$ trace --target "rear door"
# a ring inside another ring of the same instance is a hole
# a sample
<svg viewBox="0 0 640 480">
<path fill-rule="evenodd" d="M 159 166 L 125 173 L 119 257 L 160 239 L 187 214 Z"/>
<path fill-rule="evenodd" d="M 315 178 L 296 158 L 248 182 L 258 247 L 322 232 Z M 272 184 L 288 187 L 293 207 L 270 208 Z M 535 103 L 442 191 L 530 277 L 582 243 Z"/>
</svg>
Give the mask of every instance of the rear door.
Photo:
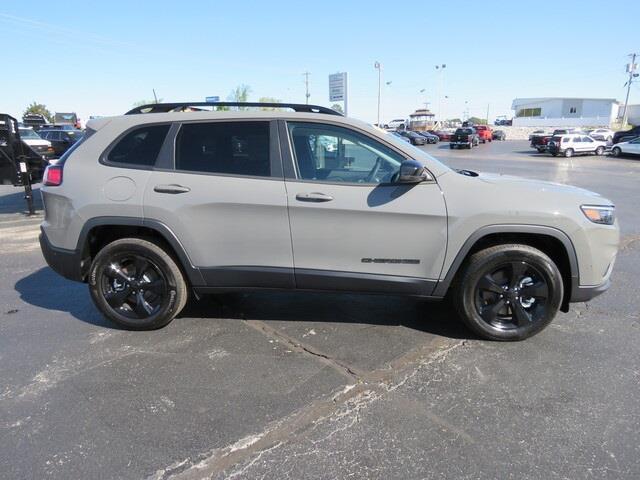
<svg viewBox="0 0 640 480">
<path fill-rule="evenodd" d="M 221 121 L 192 122 L 174 125 L 145 190 L 144 218 L 161 222 L 171 229 L 185 248 L 192 264 L 200 268 L 206 285 L 216 287 L 262 287 L 293 288 L 293 262 L 286 195 L 278 143 L 276 122 L 267 120 L 234 120 Z"/>
<path fill-rule="evenodd" d="M 281 134 L 294 256 L 296 285 L 300 288 L 430 295 L 441 270 L 446 246 L 446 213 L 442 192 L 435 181 L 411 185 L 392 183 L 401 163 L 407 156 L 366 133 L 344 126 L 321 122 L 293 122 L 281 123 Z"/>
<path fill-rule="evenodd" d="M 582 147 L 581 147 L 583 152 L 591 152 L 595 151 L 596 148 L 594 140 L 588 136 L 583 136 L 581 137 L 582 143 Z"/>
</svg>

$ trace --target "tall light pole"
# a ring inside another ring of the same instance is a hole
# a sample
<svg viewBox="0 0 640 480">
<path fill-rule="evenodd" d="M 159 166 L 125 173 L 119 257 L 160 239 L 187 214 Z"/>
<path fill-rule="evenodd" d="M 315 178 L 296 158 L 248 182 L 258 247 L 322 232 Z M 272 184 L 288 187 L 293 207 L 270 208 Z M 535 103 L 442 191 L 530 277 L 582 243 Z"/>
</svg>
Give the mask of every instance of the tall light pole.
<svg viewBox="0 0 640 480">
<path fill-rule="evenodd" d="M 377 61 L 374 64 L 374 68 L 378 70 L 378 88 L 377 111 L 377 125 L 380 126 L 380 118 L 381 98 L 381 92 L 382 74 L 382 70 L 383 68 L 381 63 Z"/>
<path fill-rule="evenodd" d="M 305 103 L 308 104 L 309 102 L 310 93 L 309 92 L 309 78 L 310 72 L 307 71 L 302 74 L 305 78 Z"/>
<path fill-rule="evenodd" d="M 631 62 L 627 66 L 627 71 L 629 75 L 629 78 L 625 86 L 627 86 L 627 90 L 622 119 L 622 127 L 626 126 L 627 117 L 627 113 L 628 103 L 631 86 L 633 82 L 634 77 L 638 76 L 636 72 L 637 66 L 635 62 L 637 54 L 633 53 L 629 55 L 631 58 Z"/>
<path fill-rule="evenodd" d="M 443 121 L 442 116 L 442 105 L 443 83 L 443 77 L 444 69 L 446 68 L 446 64 L 442 64 L 440 65 L 435 65 L 436 71 L 439 71 L 439 80 L 440 86 L 439 84 L 438 104 L 439 102 L 438 109 L 438 113 L 439 121 L 441 122 Z"/>
</svg>

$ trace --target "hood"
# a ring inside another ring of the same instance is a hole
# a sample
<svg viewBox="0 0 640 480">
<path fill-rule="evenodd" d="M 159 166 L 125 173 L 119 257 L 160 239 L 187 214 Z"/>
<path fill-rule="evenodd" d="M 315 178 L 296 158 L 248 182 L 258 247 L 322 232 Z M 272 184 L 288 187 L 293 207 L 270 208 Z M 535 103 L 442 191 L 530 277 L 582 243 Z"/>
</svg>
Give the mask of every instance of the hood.
<svg viewBox="0 0 640 480">
<path fill-rule="evenodd" d="M 599 204 L 611 204 L 613 203 L 601 195 L 586 189 L 570 185 L 547 181 L 525 178 L 516 176 L 478 172 L 477 179 L 488 184 L 497 185 L 507 187 L 514 187 L 520 189 L 526 189 L 533 192 L 544 193 L 568 194 L 574 196 L 588 198 L 593 202 Z"/>
</svg>

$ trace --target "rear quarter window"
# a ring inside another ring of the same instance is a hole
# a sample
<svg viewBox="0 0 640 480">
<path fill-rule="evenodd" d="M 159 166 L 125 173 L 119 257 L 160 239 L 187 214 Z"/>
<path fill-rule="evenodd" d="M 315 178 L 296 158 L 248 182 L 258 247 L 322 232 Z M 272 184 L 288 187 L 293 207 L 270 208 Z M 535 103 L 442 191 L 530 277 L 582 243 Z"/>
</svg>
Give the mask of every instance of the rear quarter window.
<svg viewBox="0 0 640 480">
<path fill-rule="evenodd" d="M 139 127 L 132 130 L 125 134 L 109 152 L 106 159 L 108 163 L 145 167 L 149 167 L 154 165 L 170 126 L 171 125 L 152 125 Z"/>
</svg>

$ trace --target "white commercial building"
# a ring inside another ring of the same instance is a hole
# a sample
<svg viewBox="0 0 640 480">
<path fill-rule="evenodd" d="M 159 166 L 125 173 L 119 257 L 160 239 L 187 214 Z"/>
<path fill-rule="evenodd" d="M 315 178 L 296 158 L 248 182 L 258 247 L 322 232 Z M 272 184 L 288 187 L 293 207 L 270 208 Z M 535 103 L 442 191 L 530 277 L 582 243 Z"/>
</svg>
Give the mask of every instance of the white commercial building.
<svg viewBox="0 0 640 480">
<path fill-rule="evenodd" d="M 513 100 L 512 108 L 515 112 L 513 126 L 547 127 L 552 126 L 577 127 L 609 127 L 616 119 L 618 115 L 619 103 L 614 99 L 592 98 L 571 98 L 547 97 L 545 98 L 518 98 Z"/>
</svg>

